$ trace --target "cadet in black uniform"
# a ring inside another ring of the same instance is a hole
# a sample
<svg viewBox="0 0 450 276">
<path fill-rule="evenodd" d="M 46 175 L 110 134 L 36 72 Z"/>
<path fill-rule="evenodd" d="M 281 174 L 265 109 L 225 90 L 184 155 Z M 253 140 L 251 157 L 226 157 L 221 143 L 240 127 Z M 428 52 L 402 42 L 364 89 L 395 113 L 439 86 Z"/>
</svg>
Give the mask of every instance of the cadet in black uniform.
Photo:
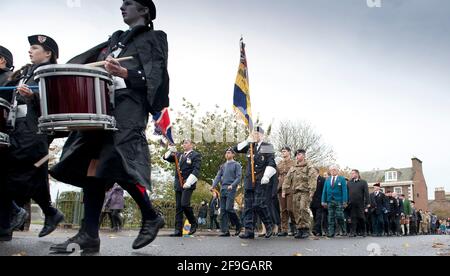
<svg viewBox="0 0 450 276">
<path fill-rule="evenodd" d="M 252 134 L 252 137 L 236 146 L 233 150 L 237 153 L 242 153 L 247 154 L 248 160 L 247 170 L 244 182 L 245 184 L 244 205 L 244 219 L 245 233 L 241 234 L 239 238 L 246 239 L 254 239 L 255 224 L 254 213 L 256 212 L 265 226 L 266 231 L 265 238 L 270 238 L 273 234 L 273 226 L 266 200 L 267 190 L 272 177 L 276 175 L 275 151 L 272 145 L 263 141 L 264 130 L 260 127 L 257 127 Z M 252 172 L 250 150 L 250 145 L 253 144 L 254 164 L 255 184 L 252 183 Z"/>
<path fill-rule="evenodd" d="M 10 205 L 14 199 L 18 205 L 23 206 L 33 199 L 40 207 L 45 215 L 45 221 L 44 226 L 39 235 L 39 237 L 47 236 L 55 230 L 58 224 L 64 220 L 64 215 L 51 205 L 51 199 L 49 190 L 48 167 L 47 162 L 38 168 L 34 165 L 48 154 L 49 138 L 44 134 L 38 134 L 38 119 L 40 115 L 39 95 L 37 91 L 33 91 L 28 87 L 38 85 L 34 78 L 34 73 L 36 69 L 42 66 L 52 64 L 56 64 L 59 52 L 57 43 L 50 37 L 43 35 L 35 35 L 27 38 L 30 44 L 29 56 L 30 54 L 31 64 L 25 66 L 11 76 L 11 80 L 8 86 L 18 86 L 17 93 L 12 98 L 12 102 L 17 104 L 17 108 L 15 114 L 16 120 L 12 123 L 13 130 L 9 133 L 11 146 L 8 149 L 5 156 L 7 163 L 5 170 L 6 174 L 6 195 L 9 199 L 2 198 Z"/>
<path fill-rule="evenodd" d="M 6 175 L 3 171 L 7 164 L 6 157 L 5 147 L 0 147 L 0 165 L 3 173 L 0 173 L 0 241 L 10 241 L 12 238 L 12 234 L 10 230 L 10 212 L 12 205 L 10 197 L 5 197 L 7 194 L 7 190 L 5 188 Z M 4 86 L 7 84 L 8 80 L 12 73 L 13 63 L 13 56 L 9 50 L 4 47 L 0 46 L 0 86 Z M 11 96 L 11 91 L 0 91 L 0 98 L 7 100 L 9 103 Z M 0 114 L 1 117 L 5 114 Z"/>
<path fill-rule="evenodd" d="M 197 230 L 198 224 L 191 206 L 191 198 L 194 191 L 195 191 L 197 182 L 200 175 L 201 163 L 201 154 L 193 150 L 194 144 L 190 139 L 185 139 L 183 142 L 183 146 L 184 152 L 182 153 L 177 152 L 175 147 L 171 147 L 168 152 L 164 155 L 164 159 L 174 164 L 177 158 L 179 167 L 180 168 L 176 168 L 175 175 L 174 187 L 176 194 L 176 203 L 175 232 L 170 236 L 175 237 L 182 237 L 183 219 L 183 214 L 185 215 L 191 225 L 189 235 L 193 235 Z"/>
<path fill-rule="evenodd" d="M 148 122 L 149 113 L 158 112 L 169 105 L 168 94 L 168 85 L 167 62 L 168 48 L 166 34 L 161 31 L 154 31 L 152 22 L 156 17 L 156 9 L 152 0 L 124 0 L 121 9 L 124 21 L 130 28 L 127 32 L 116 31 L 109 40 L 74 58 L 68 63 L 84 64 L 95 61 L 106 60 L 105 68 L 115 79 L 115 105 L 112 112 L 117 122 L 118 131 L 96 131 L 71 133 L 64 147 L 60 162 L 51 169 L 50 174 L 59 181 L 83 188 L 84 194 L 85 215 L 82 227 L 76 236 L 61 244 L 52 246 L 50 250 L 60 253 L 66 252 L 68 244 L 79 244 L 84 253 L 98 252 L 100 247 L 99 230 L 99 220 L 106 190 L 117 182 L 129 193 L 139 206 L 142 214 L 142 225 L 141 230 L 132 247 L 138 249 L 145 247 L 155 239 L 160 228 L 164 227 L 164 221 L 158 214 L 152 205 L 146 189 L 151 189 L 150 174 L 150 153 L 145 132 Z M 113 59 L 132 55 L 133 59 L 120 63 Z"/>
<path fill-rule="evenodd" d="M 0 46 L 0 86 L 4 86 L 7 84 L 8 80 L 12 73 L 13 68 L 13 56 L 11 52 L 6 48 L 2 46 Z M 7 92 L 0 92 L 0 97 L 3 97 L 1 96 Z"/>
</svg>

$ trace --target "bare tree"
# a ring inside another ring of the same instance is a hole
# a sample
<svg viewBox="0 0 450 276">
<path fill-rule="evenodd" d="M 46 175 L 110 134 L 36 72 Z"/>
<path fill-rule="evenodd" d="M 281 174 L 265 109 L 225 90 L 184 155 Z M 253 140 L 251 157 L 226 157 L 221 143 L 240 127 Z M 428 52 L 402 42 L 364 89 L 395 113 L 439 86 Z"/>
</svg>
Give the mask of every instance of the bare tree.
<svg viewBox="0 0 450 276">
<path fill-rule="evenodd" d="M 294 152 L 299 149 L 303 149 L 307 151 L 307 158 L 313 165 L 323 167 L 335 162 L 334 152 L 331 146 L 323 143 L 321 135 L 315 132 L 314 128 L 308 123 L 300 121 L 293 122 L 291 121 L 281 121 L 275 129 L 272 134 L 271 140 L 278 149 L 287 146 L 291 147 Z"/>
</svg>

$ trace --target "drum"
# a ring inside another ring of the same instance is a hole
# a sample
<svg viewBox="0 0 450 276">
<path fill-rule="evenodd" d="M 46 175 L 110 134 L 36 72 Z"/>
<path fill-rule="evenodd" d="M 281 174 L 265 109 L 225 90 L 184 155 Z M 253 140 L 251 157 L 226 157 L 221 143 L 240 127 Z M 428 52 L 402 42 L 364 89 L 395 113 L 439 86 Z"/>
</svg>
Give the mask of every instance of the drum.
<svg viewBox="0 0 450 276">
<path fill-rule="evenodd" d="M 53 132 L 78 131 L 91 130 L 116 130 L 116 122 L 111 113 L 113 107 L 114 93 L 113 79 L 104 69 L 83 65 L 68 64 L 64 65 L 49 65 L 41 67 L 35 71 L 35 80 L 39 80 L 41 115 L 39 119 L 39 130 L 44 133 Z"/>
<path fill-rule="evenodd" d="M 1 98 L 0 99 L 0 147 L 10 146 L 9 140 L 9 136 L 5 133 L 7 133 L 7 121 L 11 106 L 9 102 Z"/>
</svg>

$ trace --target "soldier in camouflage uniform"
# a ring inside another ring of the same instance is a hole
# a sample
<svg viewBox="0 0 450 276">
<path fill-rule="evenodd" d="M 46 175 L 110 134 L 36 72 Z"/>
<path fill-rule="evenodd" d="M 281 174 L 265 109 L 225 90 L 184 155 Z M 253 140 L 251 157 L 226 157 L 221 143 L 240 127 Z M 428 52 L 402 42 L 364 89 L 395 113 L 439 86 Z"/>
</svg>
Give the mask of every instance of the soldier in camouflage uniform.
<svg viewBox="0 0 450 276">
<path fill-rule="evenodd" d="M 284 237 L 288 236 L 289 219 L 291 219 L 291 223 L 295 225 L 295 218 L 293 212 L 293 195 L 290 188 L 286 189 L 284 199 L 282 196 L 282 187 L 285 178 L 289 171 L 294 165 L 295 161 L 291 159 L 291 149 L 288 147 L 284 147 L 281 151 L 282 156 L 283 160 L 277 165 L 278 179 L 278 196 L 280 205 L 281 217 L 281 232 L 277 235 L 280 237 Z"/>
<path fill-rule="evenodd" d="M 282 187 L 282 197 L 285 198 L 290 188 L 293 194 L 293 210 L 298 230 L 295 238 L 300 239 L 305 239 L 309 237 L 311 222 L 311 217 L 309 208 L 311 201 L 316 189 L 317 184 L 316 180 L 317 176 L 316 170 L 311 165 L 305 158 L 306 154 L 306 150 L 298 150 L 296 153 L 296 164 L 289 170 Z"/>
</svg>

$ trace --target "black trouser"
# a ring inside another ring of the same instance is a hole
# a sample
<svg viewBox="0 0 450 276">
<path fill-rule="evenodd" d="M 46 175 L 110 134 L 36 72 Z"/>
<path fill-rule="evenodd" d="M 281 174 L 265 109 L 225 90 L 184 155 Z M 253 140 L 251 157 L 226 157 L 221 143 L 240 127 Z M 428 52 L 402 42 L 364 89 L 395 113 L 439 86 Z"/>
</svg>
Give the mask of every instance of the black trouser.
<svg viewBox="0 0 450 276">
<path fill-rule="evenodd" d="M 373 234 L 382 235 L 384 228 L 384 215 L 381 213 L 377 213 L 375 210 L 372 214 L 372 224 Z"/>
<path fill-rule="evenodd" d="M 13 207 L 13 203 L 11 197 L 6 193 L 0 189 L 0 229 L 4 230 L 8 230 L 11 226 L 10 225 L 11 212 Z"/>
<path fill-rule="evenodd" d="M 359 234 L 366 235 L 367 231 L 366 226 L 366 222 L 364 217 L 356 216 L 351 218 L 351 222 L 352 228 L 351 230 L 352 234 Z"/>
<path fill-rule="evenodd" d="M 255 214 L 257 214 L 266 227 L 266 230 L 268 227 L 272 227 L 272 221 L 266 203 L 266 195 L 267 185 L 262 185 L 257 182 L 255 190 L 245 190 L 244 201 L 245 202 L 244 209 L 244 224 L 245 228 L 248 233 L 254 233 L 255 225 L 256 225 Z"/>
<path fill-rule="evenodd" d="M 390 226 L 389 221 L 389 216 L 388 214 L 384 214 L 383 216 L 384 222 L 384 232 L 386 235 L 390 235 L 389 232 L 390 231 L 389 224 Z"/>
<path fill-rule="evenodd" d="M 281 225 L 281 219 L 280 215 L 281 215 L 279 203 L 277 195 L 277 185 L 271 181 L 268 185 L 267 183 L 266 192 L 266 206 L 267 206 L 272 224 L 277 225 Z"/>
<path fill-rule="evenodd" d="M 352 203 L 350 206 L 350 210 L 351 228 L 351 233 L 354 234 L 361 234 L 365 235 L 367 231 L 366 227 L 365 210 L 364 206 L 356 203 Z"/>
<path fill-rule="evenodd" d="M 218 220 L 218 215 L 217 215 L 213 213 L 214 214 L 210 214 L 210 222 L 209 229 L 213 230 L 216 229 L 220 229 L 220 226 Z M 214 227 L 215 225 L 215 229 Z"/>
<path fill-rule="evenodd" d="M 391 213 L 388 217 L 389 219 L 389 231 L 394 235 L 398 233 L 399 227 L 399 216 L 396 215 Z"/>
<path fill-rule="evenodd" d="M 112 210 L 111 215 L 111 216 L 113 223 L 113 228 L 117 230 L 120 230 L 122 227 L 122 220 L 120 215 L 121 211 L 122 210 Z"/>
<path fill-rule="evenodd" d="M 327 231 L 328 227 L 328 216 L 327 211 L 324 207 L 320 207 L 318 208 L 312 208 L 311 210 L 313 214 L 314 224 L 313 229 L 313 233 L 320 235 Z"/>
<path fill-rule="evenodd" d="M 110 228 L 113 229 L 114 227 L 112 215 L 110 211 L 106 212 L 102 212 L 100 216 L 100 224 L 101 226 L 104 222 L 106 216 L 108 216 L 108 217 L 110 221 Z"/>
<path fill-rule="evenodd" d="M 194 214 L 193 209 L 191 206 L 191 198 L 194 191 L 195 190 L 189 189 L 188 190 L 178 191 L 176 191 L 176 206 L 175 227 L 175 231 L 180 232 L 182 232 L 183 226 L 183 214 L 185 215 L 191 225 L 197 224 L 197 222 Z"/>
<path fill-rule="evenodd" d="M 12 185 L 6 188 L 12 192 L 10 192 L 12 199 L 16 202 L 18 206 L 22 207 L 28 204 L 31 199 L 38 204 L 46 217 L 55 215 L 57 211 L 52 205 L 49 187 L 48 172 L 48 166 L 44 164 L 41 168 L 36 168 L 24 165 L 20 163 L 18 163 L 11 165 L 16 167 L 12 170 L 8 171 L 10 178 L 7 185 Z M 18 187 L 13 187 L 15 179 L 20 179 L 20 174 L 28 174 L 30 178 L 27 180 L 31 181 L 27 184 L 23 183 Z M 22 185 L 25 190 L 21 190 Z"/>
<path fill-rule="evenodd" d="M 241 224 L 235 210 L 234 211 L 234 206 L 235 196 L 236 190 L 229 191 L 226 189 L 222 189 L 221 196 L 220 204 L 221 218 L 221 230 L 224 234 L 229 232 L 229 222 L 230 220 L 231 224 L 239 228 Z"/>
<path fill-rule="evenodd" d="M 83 229 L 92 237 L 97 238 L 98 236 L 100 225 L 100 216 L 103 206 L 106 188 L 110 186 L 110 185 L 105 184 L 98 180 L 92 180 L 93 183 L 89 183 L 83 190 L 84 194 L 84 201 L 85 213 Z M 144 187 L 139 184 L 122 183 L 118 183 L 121 187 L 127 191 L 139 207 L 141 211 L 142 219 L 145 220 L 151 220 L 156 219 L 158 215 L 153 207 Z"/>
</svg>

